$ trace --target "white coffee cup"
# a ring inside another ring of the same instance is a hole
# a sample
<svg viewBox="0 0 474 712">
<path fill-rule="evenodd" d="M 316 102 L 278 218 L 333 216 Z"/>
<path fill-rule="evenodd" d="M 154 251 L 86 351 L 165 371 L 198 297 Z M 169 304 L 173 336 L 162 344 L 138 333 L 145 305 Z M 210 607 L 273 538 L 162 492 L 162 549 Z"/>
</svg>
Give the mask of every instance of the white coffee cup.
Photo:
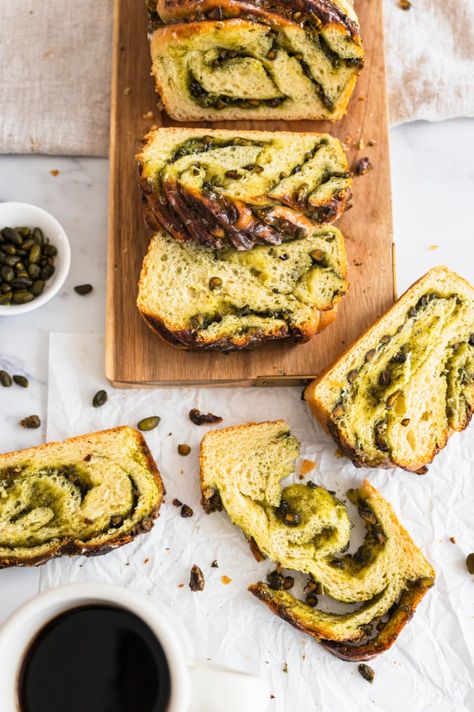
<svg viewBox="0 0 474 712">
<path fill-rule="evenodd" d="M 148 596 L 129 589 L 102 583 L 75 583 L 53 589 L 39 595 L 25 604 L 15 612 L 0 629 L 0 712 L 19 712 L 18 683 L 22 662 L 31 642 L 45 625 L 54 618 L 71 609 L 87 605 L 114 605 L 130 611 L 141 618 L 156 635 L 166 655 L 171 681 L 171 697 L 166 712 L 259 712 L 265 712 L 270 698 L 269 685 L 260 677 L 211 664 L 187 660 L 185 651 L 176 632 L 172 617 L 168 610 L 161 610 Z"/>
</svg>

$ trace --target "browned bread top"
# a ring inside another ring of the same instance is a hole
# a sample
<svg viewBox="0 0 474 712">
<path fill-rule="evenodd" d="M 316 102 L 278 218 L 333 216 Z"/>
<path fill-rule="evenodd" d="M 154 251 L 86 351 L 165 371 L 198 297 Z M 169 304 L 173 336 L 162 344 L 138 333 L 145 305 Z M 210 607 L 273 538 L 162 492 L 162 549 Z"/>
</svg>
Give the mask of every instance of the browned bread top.
<svg viewBox="0 0 474 712">
<path fill-rule="evenodd" d="M 360 41 L 360 35 L 357 17 L 351 4 L 345 0 L 146 0 L 152 22 L 156 23 L 197 22 L 207 19 L 219 20 L 244 16 L 258 18 L 259 21 L 266 21 L 274 26 L 281 23 L 294 24 L 300 27 L 309 26 L 319 30 L 330 25 L 335 25 L 345 29 L 351 37 Z"/>
<path fill-rule="evenodd" d="M 129 542 L 138 534 L 149 530 L 158 514 L 164 491 L 159 472 L 143 437 L 139 432 L 129 427 L 119 427 L 108 430 L 79 436 L 60 442 L 53 442 L 34 448 L 0 455 L 0 567 L 33 565 L 40 564 L 55 556 L 79 554 L 92 555 L 101 554 Z"/>
<path fill-rule="evenodd" d="M 147 142 L 138 155 L 147 224 L 153 229 L 164 228 L 179 241 L 194 241 L 213 247 L 233 246 L 241 251 L 258 244 L 276 244 L 303 236 L 315 225 L 332 223 L 349 207 L 351 198 L 351 179 L 346 156 L 339 141 L 330 134 L 173 128 L 161 128 L 149 133 Z"/>
</svg>

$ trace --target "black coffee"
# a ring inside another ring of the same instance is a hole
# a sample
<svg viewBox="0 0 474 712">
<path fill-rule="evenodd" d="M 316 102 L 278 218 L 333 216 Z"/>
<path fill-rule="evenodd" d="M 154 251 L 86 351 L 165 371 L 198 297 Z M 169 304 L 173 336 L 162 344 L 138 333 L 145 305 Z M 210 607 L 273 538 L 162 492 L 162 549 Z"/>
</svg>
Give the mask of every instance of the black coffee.
<svg viewBox="0 0 474 712">
<path fill-rule="evenodd" d="M 140 618 L 127 610 L 110 606 L 92 605 L 69 610 L 48 623 L 39 633 L 30 646 L 23 663 L 19 680 L 19 698 L 21 712 L 165 712 L 170 698 L 170 674 L 164 651 L 154 634 Z"/>
</svg>

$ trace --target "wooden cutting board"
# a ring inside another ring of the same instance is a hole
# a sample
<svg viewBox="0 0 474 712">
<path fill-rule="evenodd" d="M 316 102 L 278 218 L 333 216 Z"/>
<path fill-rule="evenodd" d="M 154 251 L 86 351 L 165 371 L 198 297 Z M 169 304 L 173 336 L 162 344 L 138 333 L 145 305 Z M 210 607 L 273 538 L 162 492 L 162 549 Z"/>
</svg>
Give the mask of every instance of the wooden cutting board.
<svg viewBox="0 0 474 712">
<path fill-rule="evenodd" d="M 345 233 L 349 265 L 350 290 L 339 307 L 336 321 L 308 343 L 300 345 L 270 344 L 252 351 L 228 354 L 188 352 L 176 349 L 164 342 L 146 326 L 135 306 L 139 273 L 150 235 L 144 225 L 134 157 L 142 138 L 152 125 L 173 125 L 173 121 L 158 109 L 150 67 L 145 0 L 115 0 L 115 17 L 111 125 L 107 318 L 106 333 L 106 375 L 115 387 L 182 385 L 285 385 L 302 383 L 322 371 L 394 301 L 394 281 L 390 182 L 382 17 L 382 0 L 361 0 L 356 3 L 366 55 L 366 65 L 360 77 L 345 119 L 337 123 L 307 121 L 293 122 L 277 121 L 207 122 L 186 125 L 225 128 L 331 132 L 348 145 L 349 163 L 368 155 L 375 169 L 353 181 L 354 207 L 336 224 Z"/>
</svg>

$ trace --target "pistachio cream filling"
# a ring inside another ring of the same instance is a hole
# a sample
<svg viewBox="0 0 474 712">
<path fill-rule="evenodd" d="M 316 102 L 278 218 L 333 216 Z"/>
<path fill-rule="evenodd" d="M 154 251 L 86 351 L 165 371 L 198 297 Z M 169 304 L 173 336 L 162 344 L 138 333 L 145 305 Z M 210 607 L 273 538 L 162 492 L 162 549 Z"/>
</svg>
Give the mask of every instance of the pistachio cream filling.
<svg viewBox="0 0 474 712">
<path fill-rule="evenodd" d="M 434 431 L 461 430 L 474 409 L 474 338 L 471 306 L 455 294 L 439 294 L 433 291 L 425 294 L 407 312 L 404 320 L 395 332 L 384 335 L 376 347 L 368 351 L 357 367 L 346 374 L 346 381 L 332 410 L 332 416 L 338 429 L 350 434 L 357 456 L 363 461 L 382 461 L 388 454 L 394 462 L 406 459 L 407 454 L 417 450 L 418 442 L 427 439 Z"/>
<path fill-rule="evenodd" d="M 127 533 L 149 513 L 157 496 L 157 488 L 145 472 L 141 472 L 139 464 L 133 474 L 108 457 L 93 455 L 88 462 L 71 460 L 70 464 L 51 463 L 44 467 L 27 461 L 0 470 L 0 555 L 14 554 L 16 549 L 27 549 L 66 539 L 77 539 L 86 542 L 105 535 Z"/>
</svg>

